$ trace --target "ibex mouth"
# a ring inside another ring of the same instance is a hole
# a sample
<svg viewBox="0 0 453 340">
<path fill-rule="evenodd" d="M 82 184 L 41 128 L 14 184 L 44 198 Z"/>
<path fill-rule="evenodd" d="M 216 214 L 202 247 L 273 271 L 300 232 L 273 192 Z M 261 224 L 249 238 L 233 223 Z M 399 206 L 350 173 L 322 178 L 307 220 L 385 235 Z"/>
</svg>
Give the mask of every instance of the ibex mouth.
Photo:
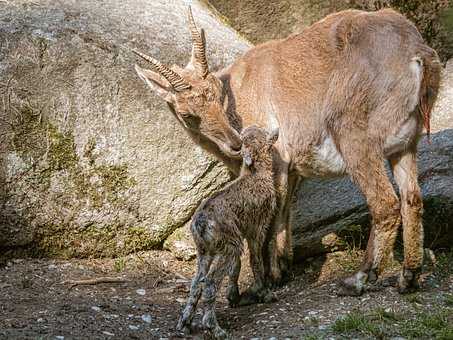
<svg viewBox="0 0 453 340">
<path fill-rule="evenodd" d="M 227 143 L 224 142 L 217 138 L 213 137 L 209 138 L 215 143 L 222 153 L 223 152 L 226 156 L 230 157 L 234 159 L 240 159 L 241 157 L 240 151 L 241 149 L 241 144 L 237 150 L 238 145 L 231 146 Z"/>
</svg>

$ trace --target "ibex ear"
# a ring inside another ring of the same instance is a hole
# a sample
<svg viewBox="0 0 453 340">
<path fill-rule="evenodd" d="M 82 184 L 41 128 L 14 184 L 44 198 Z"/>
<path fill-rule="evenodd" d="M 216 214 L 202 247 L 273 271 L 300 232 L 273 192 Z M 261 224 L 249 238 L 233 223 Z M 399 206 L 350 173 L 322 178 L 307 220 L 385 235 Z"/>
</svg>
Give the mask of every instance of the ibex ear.
<svg viewBox="0 0 453 340">
<path fill-rule="evenodd" d="M 174 103 L 174 95 L 173 90 L 171 85 L 165 78 L 161 76 L 157 73 L 150 70 L 142 68 L 135 64 L 135 69 L 140 78 L 158 95 L 162 98 L 169 103 Z"/>
<path fill-rule="evenodd" d="M 270 132 L 268 136 L 268 141 L 271 145 L 276 144 L 274 143 L 278 140 L 279 134 L 279 128 L 277 127 Z"/>
<path fill-rule="evenodd" d="M 243 159 L 246 166 L 249 167 L 253 164 L 253 160 L 249 152 L 247 151 L 246 150 L 243 156 Z"/>
</svg>

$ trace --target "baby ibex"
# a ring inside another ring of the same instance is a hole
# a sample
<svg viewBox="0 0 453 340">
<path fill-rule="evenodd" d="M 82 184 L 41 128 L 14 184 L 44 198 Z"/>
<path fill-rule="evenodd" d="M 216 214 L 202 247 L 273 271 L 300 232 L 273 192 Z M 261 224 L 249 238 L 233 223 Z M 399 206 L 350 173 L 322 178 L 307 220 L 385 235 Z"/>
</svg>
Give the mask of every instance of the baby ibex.
<svg viewBox="0 0 453 340">
<path fill-rule="evenodd" d="M 229 275 L 229 284 L 226 297 L 231 305 L 258 302 L 269 302 L 273 299 L 271 293 L 265 288 L 264 280 L 263 246 L 268 229 L 277 210 L 277 195 L 275 191 L 273 161 L 274 144 L 278 138 L 278 129 L 269 135 L 265 130 L 252 126 L 245 129 L 241 135 L 243 164 L 239 178 L 229 184 L 222 190 L 203 202 L 194 215 L 191 226 L 191 231 L 197 247 L 198 256 L 197 261 L 197 272 L 193 280 L 187 304 L 178 323 L 177 330 L 186 332 L 190 331 L 190 325 L 199 299 L 202 294 L 205 310 L 202 321 L 203 327 L 212 333 L 215 338 L 224 338 L 229 336 L 218 324 L 215 314 L 215 299 L 224 276 Z M 243 248 L 243 237 L 247 240 L 250 253 L 250 263 L 255 280 L 253 285 L 241 296 L 239 295 L 238 280 L 241 265 L 240 258 Z"/>
</svg>

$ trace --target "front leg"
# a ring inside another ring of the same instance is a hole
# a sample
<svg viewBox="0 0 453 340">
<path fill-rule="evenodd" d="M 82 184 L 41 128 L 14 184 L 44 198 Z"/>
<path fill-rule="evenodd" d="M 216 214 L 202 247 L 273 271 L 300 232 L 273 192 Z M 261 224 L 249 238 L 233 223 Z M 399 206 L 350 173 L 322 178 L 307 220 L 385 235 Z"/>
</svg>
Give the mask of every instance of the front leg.
<svg viewBox="0 0 453 340">
<path fill-rule="evenodd" d="M 263 246 L 266 236 L 264 232 L 257 231 L 256 239 L 248 240 L 248 243 L 250 255 L 250 266 L 252 270 L 254 278 L 253 284 L 241 295 L 240 304 L 241 306 L 259 303 L 268 303 L 276 300 L 265 284 L 265 274 L 263 256 Z"/>
<path fill-rule="evenodd" d="M 281 176 L 280 184 L 279 210 L 269 231 L 269 244 L 266 250 L 269 264 L 266 269 L 270 285 L 281 285 L 285 280 L 288 277 L 293 260 L 292 228 L 291 219 L 291 204 L 292 198 L 300 182 L 301 178 L 295 174 L 289 176 L 285 175 Z"/>
</svg>

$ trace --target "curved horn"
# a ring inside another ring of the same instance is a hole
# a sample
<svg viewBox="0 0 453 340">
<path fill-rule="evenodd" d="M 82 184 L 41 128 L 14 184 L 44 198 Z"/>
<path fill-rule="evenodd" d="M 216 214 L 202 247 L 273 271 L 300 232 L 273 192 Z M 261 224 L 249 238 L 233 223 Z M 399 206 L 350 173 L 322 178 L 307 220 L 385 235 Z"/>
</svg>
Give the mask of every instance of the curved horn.
<svg viewBox="0 0 453 340">
<path fill-rule="evenodd" d="M 205 50 L 205 38 L 203 28 L 200 33 L 194 21 L 191 8 L 189 5 L 188 12 L 189 29 L 190 31 L 193 45 L 192 46 L 192 59 L 195 69 L 199 75 L 203 78 L 205 78 L 209 72 L 208 67 Z"/>
<path fill-rule="evenodd" d="M 175 91 L 179 92 L 183 90 L 188 89 L 191 87 L 189 83 L 182 78 L 181 76 L 171 69 L 157 60 L 134 49 L 131 50 L 140 57 L 152 64 L 157 71 L 171 84 Z"/>
</svg>

